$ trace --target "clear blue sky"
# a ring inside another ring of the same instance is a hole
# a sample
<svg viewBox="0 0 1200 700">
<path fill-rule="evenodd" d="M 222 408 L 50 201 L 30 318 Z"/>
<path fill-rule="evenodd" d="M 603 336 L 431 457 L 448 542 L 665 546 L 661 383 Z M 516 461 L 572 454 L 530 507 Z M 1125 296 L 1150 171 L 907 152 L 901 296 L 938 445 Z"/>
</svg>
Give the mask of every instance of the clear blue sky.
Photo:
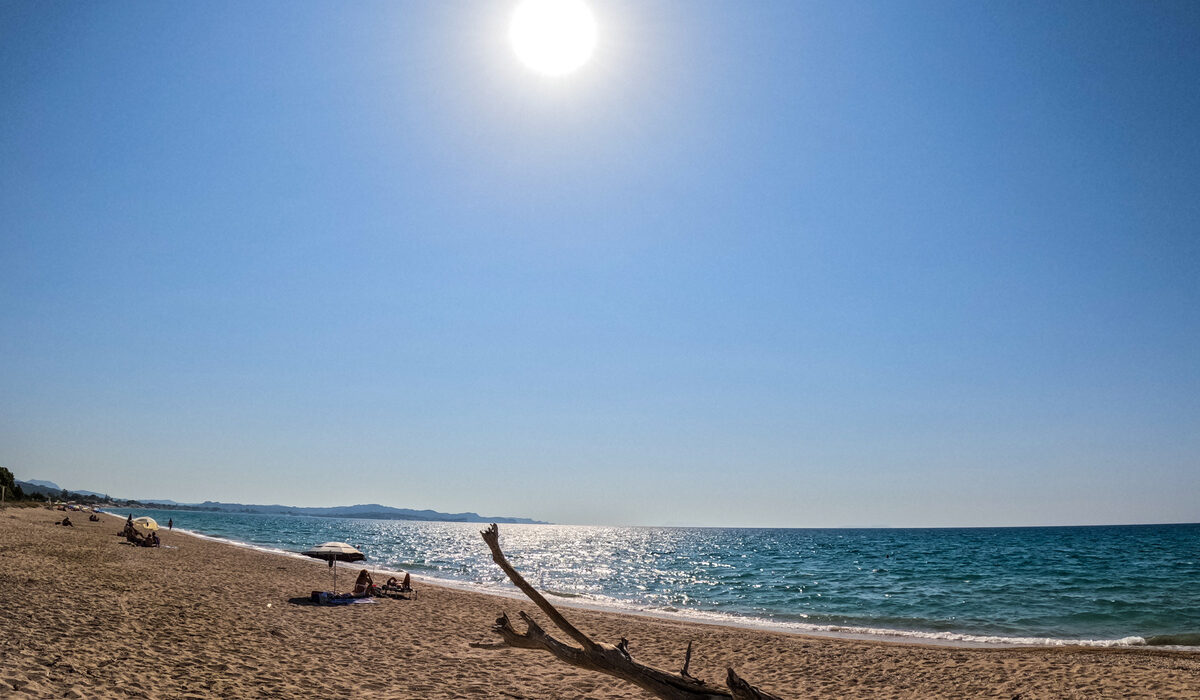
<svg viewBox="0 0 1200 700">
<path fill-rule="evenodd" d="M 1072 524 L 1200 520 L 1200 7 L 1196 2 L 592 2 L 600 30 L 596 56 L 578 73 L 551 80 L 522 67 L 506 41 L 509 3 L 6 2 L 0 11 L 0 459 L 14 474 L 122 496 L 320 505 L 369 502 L 585 523 L 806 526 Z"/>
</svg>

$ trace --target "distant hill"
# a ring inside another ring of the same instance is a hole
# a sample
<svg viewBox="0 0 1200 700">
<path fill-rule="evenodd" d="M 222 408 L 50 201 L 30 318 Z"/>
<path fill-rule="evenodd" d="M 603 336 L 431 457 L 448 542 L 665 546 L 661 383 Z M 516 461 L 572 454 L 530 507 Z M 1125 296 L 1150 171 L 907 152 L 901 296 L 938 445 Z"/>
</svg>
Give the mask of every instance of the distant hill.
<svg viewBox="0 0 1200 700">
<path fill-rule="evenodd" d="M 15 483 L 27 494 L 39 494 L 54 497 L 59 497 L 64 489 L 53 482 L 42 480 L 32 480 L 26 481 L 16 480 Z M 103 498 L 107 495 L 90 491 L 78 490 L 67 490 L 72 494 Z"/>
<path fill-rule="evenodd" d="M 68 491 L 73 496 L 86 496 L 129 505 L 137 504 L 152 505 L 189 510 L 303 516 L 422 521 L 518 524 L 546 524 L 545 522 L 528 518 L 501 516 L 482 516 L 474 512 L 446 513 L 428 509 L 420 510 L 390 507 L 379 504 L 365 504 L 330 507 L 307 507 L 230 503 L 207 501 L 200 503 L 182 503 L 169 499 L 134 499 L 110 498 L 106 495 L 88 491 Z M 61 496 L 63 488 L 52 482 L 41 480 L 19 481 L 15 482 L 27 494 L 39 494 L 55 499 Z"/>
<path fill-rule="evenodd" d="M 15 480 L 15 485 L 21 488 L 24 493 L 29 494 L 38 494 L 48 496 L 58 496 L 63 490 L 51 482 L 43 481 L 29 481 Z"/>
<path fill-rule="evenodd" d="M 178 506 L 200 510 L 265 514 L 374 519 L 413 520 L 424 521 L 521 524 L 545 524 L 544 522 L 527 518 L 498 516 L 482 516 L 474 512 L 446 513 L 427 509 L 423 510 L 390 507 L 378 504 L 365 504 L 331 507 L 298 507 L 292 506 L 227 503 L 208 501 L 197 504 L 180 504 L 158 500 L 141 502 Z"/>
</svg>

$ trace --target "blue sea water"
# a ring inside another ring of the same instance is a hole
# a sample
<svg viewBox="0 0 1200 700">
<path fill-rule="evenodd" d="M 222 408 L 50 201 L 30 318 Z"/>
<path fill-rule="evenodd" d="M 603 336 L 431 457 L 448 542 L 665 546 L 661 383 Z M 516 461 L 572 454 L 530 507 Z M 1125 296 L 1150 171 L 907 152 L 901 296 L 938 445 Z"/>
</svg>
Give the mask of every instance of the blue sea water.
<svg viewBox="0 0 1200 700">
<path fill-rule="evenodd" d="M 1200 524 L 1127 526 L 947 529 L 756 529 L 501 525 L 501 543 L 511 562 L 537 587 L 559 601 L 734 624 L 759 624 L 798 631 L 882 635 L 960 642 L 1001 643 L 1200 646 Z M 134 512 L 201 534 L 291 553 L 331 539 L 359 546 L 371 566 L 485 590 L 515 590 L 492 561 L 479 535 L 481 524 L 317 518 L 141 509 Z"/>
</svg>

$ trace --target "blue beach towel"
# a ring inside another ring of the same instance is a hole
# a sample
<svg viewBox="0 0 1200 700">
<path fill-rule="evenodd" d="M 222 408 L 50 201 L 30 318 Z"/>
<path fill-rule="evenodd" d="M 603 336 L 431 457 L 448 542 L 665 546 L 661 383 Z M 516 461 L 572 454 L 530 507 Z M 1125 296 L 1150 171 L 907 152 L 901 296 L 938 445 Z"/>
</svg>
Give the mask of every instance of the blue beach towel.
<svg viewBox="0 0 1200 700">
<path fill-rule="evenodd" d="M 309 599 L 313 602 L 322 605 L 374 604 L 378 602 L 374 599 L 369 597 L 357 598 L 344 594 L 338 595 L 328 592 L 313 591 Z"/>
<path fill-rule="evenodd" d="M 328 600 L 326 604 L 333 605 L 364 604 L 376 604 L 378 601 L 372 598 L 351 598 L 333 598 Z"/>
</svg>

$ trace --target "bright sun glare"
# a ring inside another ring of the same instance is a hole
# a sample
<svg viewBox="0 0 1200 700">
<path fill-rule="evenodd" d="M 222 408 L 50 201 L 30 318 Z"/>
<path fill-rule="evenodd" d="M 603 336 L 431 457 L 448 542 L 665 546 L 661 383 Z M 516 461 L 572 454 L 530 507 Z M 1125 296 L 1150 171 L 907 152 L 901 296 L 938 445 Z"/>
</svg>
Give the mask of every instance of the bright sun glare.
<svg viewBox="0 0 1200 700">
<path fill-rule="evenodd" d="M 596 23 L 584 0 L 521 0 L 513 13 L 509 30 L 509 37 L 518 56 L 528 67 L 547 75 L 562 75 L 576 70 L 588 60 L 596 44 Z"/>
</svg>

